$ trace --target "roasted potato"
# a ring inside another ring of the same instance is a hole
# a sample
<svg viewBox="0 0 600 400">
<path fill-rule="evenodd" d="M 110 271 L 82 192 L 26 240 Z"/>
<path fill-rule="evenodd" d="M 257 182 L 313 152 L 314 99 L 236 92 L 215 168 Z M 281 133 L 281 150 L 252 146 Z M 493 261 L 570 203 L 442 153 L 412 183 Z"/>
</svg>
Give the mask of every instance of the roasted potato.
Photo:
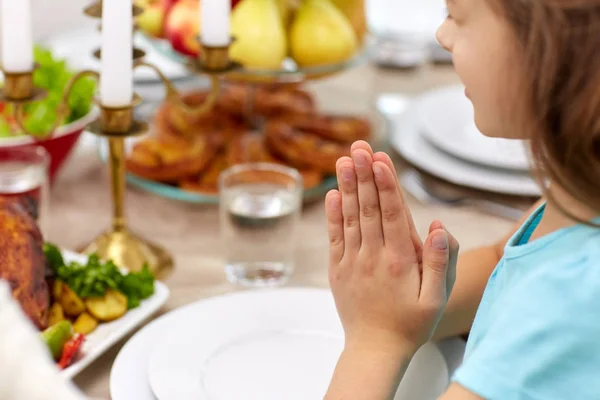
<svg viewBox="0 0 600 400">
<path fill-rule="evenodd" d="M 72 317 L 76 317 L 85 311 L 85 305 L 82 299 L 72 290 L 66 284 L 62 284 L 61 287 L 60 304 L 61 304 L 65 314 Z"/>
<path fill-rule="evenodd" d="M 120 292 L 108 288 L 105 295 L 101 297 L 88 298 L 85 302 L 85 304 L 90 314 L 101 321 L 111 321 L 119 318 L 127 312 L 127 306 L 128 302 L 126 296 Z"/>
<path fill-rule="evenodd" d="M 62 295 L 62 287 L 64 284 L 63 282 L 59 280 L 55 280 L 53 284 L 52 292 L 52 296 L 54 300 L 54 301 L 58 302 L 60 299 Z"/>
<path fill-rule="evenodd" d="M 83 312 L 78 316 L 73 325 L 74 332 L 80 333 L 86 335 L 94 331 L 98 325 L 98 320 L 91 315 L 87 312 Z"/>
<path fill-rule="evenodd" d="M 66 319 L 65 318 L 65 317 L 62 305 L 58 302 L 54 302 L 50 308 L 49 311 L 48 322 L 49 326 L 52 326 L 59 322 Z"/>
</svg>

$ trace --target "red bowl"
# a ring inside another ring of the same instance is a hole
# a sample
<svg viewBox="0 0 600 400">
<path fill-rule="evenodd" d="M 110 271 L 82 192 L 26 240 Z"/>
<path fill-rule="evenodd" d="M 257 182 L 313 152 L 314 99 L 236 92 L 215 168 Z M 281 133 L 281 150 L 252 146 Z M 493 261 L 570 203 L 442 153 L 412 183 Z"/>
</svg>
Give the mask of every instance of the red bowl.
<svg viewBox="0 0 600 400">
<path fill-rule="evenodd" d="M 49 173 L 51 183 L 64 162 L 70 155 L 86 126 L 90 123 L 97 117 L 98 113 L 96 109 L 92 109 L 87 115 L 66 125 L 59 127 L 51 138 L 42 140 L 38 140 L 29 136 L 22 136 L 6 138 L 0 138 L 0 147 L 5 148 L 9 147 L 20 148 L 39 146 L 45 149 L 50 156 L 50 168 Z"/>
</svg>

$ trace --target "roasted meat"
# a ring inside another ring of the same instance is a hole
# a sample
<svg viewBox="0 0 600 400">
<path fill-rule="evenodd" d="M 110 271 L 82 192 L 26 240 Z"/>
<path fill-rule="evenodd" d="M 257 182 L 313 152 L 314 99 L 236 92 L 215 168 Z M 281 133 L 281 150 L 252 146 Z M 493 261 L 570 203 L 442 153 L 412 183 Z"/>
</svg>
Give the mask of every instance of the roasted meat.
<svg viewBox="0 0 600 400">
<path fill-rule="evenodd" d="M 12 289 L 12 295 L 20 304 L 24 312 L 38 328 L 43 329 L 47 326 L 50 299 L 49 290 L 46 280 L 46 262 L 43 250 L 43 239 L 35 220 L 22 200 L 0 196 L 0 279 L 7 281 Z"/>
</svg>

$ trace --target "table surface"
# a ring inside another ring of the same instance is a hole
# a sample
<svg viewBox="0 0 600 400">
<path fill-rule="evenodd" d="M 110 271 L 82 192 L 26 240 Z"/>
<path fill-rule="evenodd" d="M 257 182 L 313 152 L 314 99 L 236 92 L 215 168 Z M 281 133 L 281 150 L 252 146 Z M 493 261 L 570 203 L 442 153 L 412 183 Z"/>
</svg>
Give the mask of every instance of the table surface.
<svg viewBox="0 0 600 400">
<path fill-rule="evenodd" d="M 174 254 L 176 269 L 166 281 L 171 291 L 171 297 L 160 313 L 164 313 L 191 302 L 236 290 L 224 277 L 221 245 L 215 232 L 218 228 L 218 214 L 215 207 L 183 204 L 131 189 L 127 193 L 127 210 L 131 228 L 163 245 Z M 92 238 L 109 225 L 111 208 L 107 170 L 92 152 L 75 155 L 61 172 L 53 188 L 51 198 L 51 215 L 48 239 L 66 248 L 73 248 Z M 374 97 L 383 92 L 399 92 L 412 95 L 440 85 L 458 83 L 457 77 L 450 66 L 429 66 L 410 71 L 381 70 L 373 66 L 362 66 L 325 81 L 311 84 L 317 94 L 319 103 L 327 109 L 333 103 L 336 109 L 360 112 L 372 110 Z M 459 240 L 463 249 L 489 244 L 507 232 L 512 222 L 465 208 L 449 208 L 419 204 L 415 199 L 407 197 L 417 228 L 424 234 L 431 220 L 440 219 Z M 328 246 L 323 203 L 317 202 L 304 208 L 302 221 L 296 273 L 289 285 L 297 286 L 327 287 L 327 258 Z M 116 355 L 128 336 L 75 378 L 74 382 L 87 394 L 94 397 L 109 399 L 109 374 Z"/>
</svg>

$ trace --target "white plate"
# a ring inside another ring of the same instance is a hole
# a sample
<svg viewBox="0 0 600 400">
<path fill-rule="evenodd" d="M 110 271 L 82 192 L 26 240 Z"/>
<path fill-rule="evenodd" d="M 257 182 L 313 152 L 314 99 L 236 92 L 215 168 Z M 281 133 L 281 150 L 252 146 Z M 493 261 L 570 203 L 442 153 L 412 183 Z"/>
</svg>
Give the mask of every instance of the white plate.
<svg viewBox="0 0 600 400">
<path fill-rule="evenodd" d="M 322 398 L 328 386 L 336 362 L 343 347 L 343 332 L 330 291 L 318 289 L 276 289 L 272 290 L 242 292 L 201 302 L 181 315 L 179 319 L 169 322 L 170 332 L 154 348 L 148 368 L 148 378 L 154 395 L 161 400 L 197 399 L 300 400 Z M 443 356 L 435 345 L 429 343 L 417 353 L 400 387 L 398 399 L 426 400 L 435 399 L 445 390 L 449 381 L 449 372 Z"/>
<path fill-rule="evenodd" d="M 390 113 L 388 116 L 391 126 L 388 130 L 390 134 L 390 145 L 409 162 L 427 172 L 442 179 L 458 185 L 494 192 L 522 196 L 539 196 L 541 192 L 537 183 L 527 172 L 523 172 L 487 167 L 480 164 L 470 163 L 459 158 L 454 157 L 430 144 L 421 134 L 417 112 L 420 99 L 418 97 L 415 102 L 404 112 L 400 114 Z"/>
<path fill-rule="evenodd" d="M 42 44 L 46 46 L 53 52 L 54 56 L 66 59 L 67 64 L 73 69 L 91 69 L 99 71 L 100 67 L 100 61 L 93 56 L 93 52 L 101 47 L 101 33 L 93 26 L 83 28 L 71 30 L 52 37 Z M 143 39 L 139 36 L 134 36 L 134 42 L 135 46 L 146 51 L 146 55 L 145 60 L 157 66 L 170 79 L 181 79 L 189 76 L 188 71 L 180 64 L 168 59 L 145 45 Z M 139 68 L 134 71 L 134 80 L 137 82 L 151 83 L 159 81 L 159 77 L 149 68 Z"/>
<path fill-rule="evenodd" d="M 65 378 L 70 379 L 74 377 L 88 366 L 101 355 L 135 328 L 160 309 L 168 299 L 169 295 L 169 289 L 162 283 L 156 280 L 154 295 L 143 301 L 139 307 L 129 311 L 122 317 L 109 323 L 101 323 L 96 330 L 90 334 L 86 336 L 86 340 L 81 350 L 81 355 L 72 365 L 61 372 Z M 79 254 L 66 250 L 61 250 L 65 261 L 75 261 L 85 263 L 88 258 L 84 255 Z"/>
<path fill-rule="evenodd" d="M 527 151 L 526 142 L 519 140 L 512 140 L 487 137 L 480 133 L 474 122 L 474 113 L 472 104 L 466 96 L 462 85 L 454 85 L 430 91 L 421 97 L 416 109 L 419 125 L 423 128 L 422 133 L 432 144 L 448 153 L 471 162 L 497 168 L 526 171 L 530 168 Z"/>
<path fill-rule="evenodd" d="M 113 400 L 158 400 L 153 394 L 148 379 L 147 371 L 151 353 L 154 346 L 171 331 L 173 326 L 188 318 L 191 313 L 196 313 L 197 307 L 201 311 L 205 302 L 201 301 L 180 308 L 158 318 L 142 328 L 122 347 L 112 366 L 110 377 L 110 395 Z M 438 347 L 444 356 L 451 376 L 461 363 L 466 343 L 460 338 L 453 338 L 438 343 Z"/>
</svg>

